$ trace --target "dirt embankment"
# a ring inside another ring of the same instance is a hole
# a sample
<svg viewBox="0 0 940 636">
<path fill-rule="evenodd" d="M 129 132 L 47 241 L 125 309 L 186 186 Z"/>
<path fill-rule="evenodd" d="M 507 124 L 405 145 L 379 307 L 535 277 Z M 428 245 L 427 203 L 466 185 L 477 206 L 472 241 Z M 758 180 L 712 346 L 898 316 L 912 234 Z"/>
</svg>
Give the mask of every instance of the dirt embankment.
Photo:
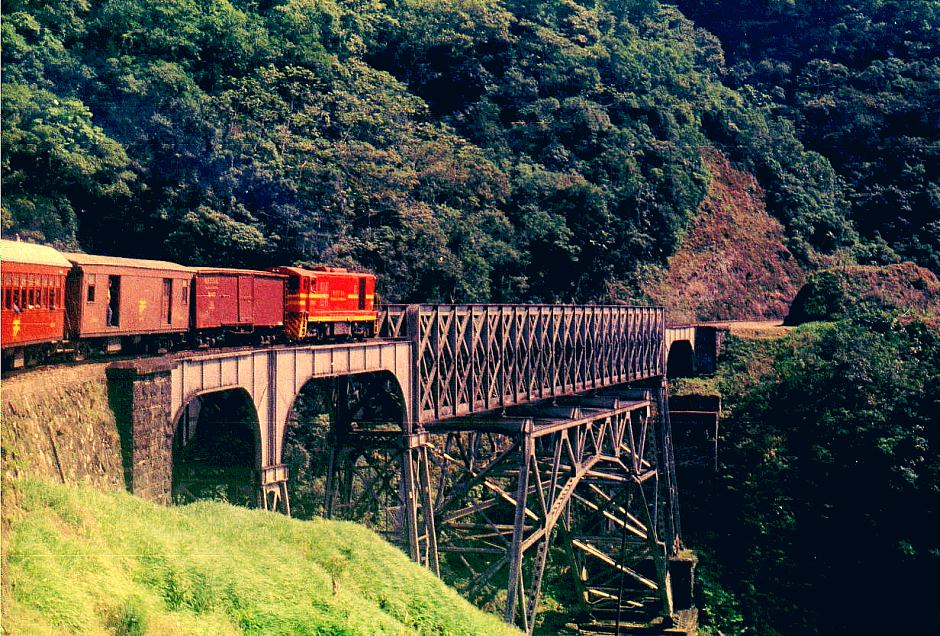
<svg viewBox="0 0 940 636">
<path fill-rule="evenodd" d="M 110 489 L 123 489 L 125 485 L 120 438 L 113 413 L 108 402 L 108 388 L 105 373 L 106 363 L 95 364 L 67 365 L 21 372 L 2 379 L 2 457 L 5 477 L 32 476 L 70 484 L 82 483 Z"/>
<path fill-rule="evenodd" d="M 709 190 L 679 246 L 665 268 L 650 276 L 643 290 L 653 301 L 664 306 L 669 320 L 676 323 L 707 320 L 778 319 L 785 316 L 805 274 L 784 243 L 783 226 L 766 212 L 763 189 L 750 174 L 734 169 L 726 157 L 715 149 L 703 151 L 703 158 L 711 176 Z"/>
</svg>

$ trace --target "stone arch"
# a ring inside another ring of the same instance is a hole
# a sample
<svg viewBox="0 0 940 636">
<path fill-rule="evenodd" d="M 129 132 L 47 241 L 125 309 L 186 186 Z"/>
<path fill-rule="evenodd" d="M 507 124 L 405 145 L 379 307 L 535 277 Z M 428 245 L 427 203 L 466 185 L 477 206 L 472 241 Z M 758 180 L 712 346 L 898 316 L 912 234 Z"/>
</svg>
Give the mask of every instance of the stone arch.
<svg viewBox="0 0 940 636">
<path fill-rule="evenodd" d="M 255 416 L 259 416 L 258 402 L 252 392 L 249 388 L 240 384 L 233 384 L 214 387 L 192 392 L 184 396 L 173 412 L 170 421 L 176 426 L 179 422 L 180 418 L 184 416 L 187 410 L 194 401 L 213 394 L 234 391 L 240 391 L 247 395 L 255 408 Z"/>
<path fill-rule="evenodd" d="M 364 522 L 379 530 L 401 524 L 399 519 L 386 518 L 375 523 L 383 502 L 390 508 L 398 507 L 397 480 L 401 472 L 402 437 L 408 429 L 406 398 L 397 377 L 389 370 L 332 377 L 310 378 L 298 391 L 289 413 L 280 444 L 294 514 L 304 517 L 317 515 L 342 517 Z"/>
<path fill-rule="evenodd" d="M 277 434 L 277 448 L 282 452 L 288 421 L 295 411 L 299 399 L 309 387 L 319 384 L 323 386 L 332 385 L 336 391 L 337 397 L 344 384 L 353 387 L 358 383 L 366 383 L 373 386 L 383 383 L 388 389 L 385 395 L 392 398 L 396 401 L 395 414 L 394 418 L 403 434 L 409 429 L 407 398 L 399 377 L 391 371 L 383 369 L 375 371 L 337 375 L 313 376 L 300 383 L 299 389 L 292 396 L 283 415 L 283 421 L 279 423 Z M 350 405 L 348 416 L 354 421 L 361 421 L 356 419 L 357 411 L 355 405 Z M 383 395 L 381 391 L 376 395 Z"/>
<path fill-rule="evenodd" d="M 671 378 L 680 377 L 688 377 L 694 374 L 695 370 L 695 352 L 692 343 L 688 340 L 675 340 L 669 347 L 666 366 L 667 376 Z"/>
<path fill-rule="evenodd" d="M 235 504 L 258 505 L 258 471 L 262 466 L 261 443 L 262 430 L 256 403 L 249 391 L 243 387 L 228 387 L 198 393 L 187 400 L 172 422 L 172 500 L 176 503 L 184 503 L 198 499 L 221 499 Z"/>
</svg>

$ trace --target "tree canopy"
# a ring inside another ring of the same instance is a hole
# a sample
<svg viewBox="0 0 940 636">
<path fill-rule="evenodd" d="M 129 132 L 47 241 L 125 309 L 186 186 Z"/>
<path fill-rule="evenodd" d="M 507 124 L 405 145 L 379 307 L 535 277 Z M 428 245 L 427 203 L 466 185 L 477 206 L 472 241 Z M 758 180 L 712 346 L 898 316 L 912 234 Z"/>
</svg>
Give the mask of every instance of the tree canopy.
<svg viewBox="0 0 940 636">
<path fill-rule="evenodd" d="M 928 581 L 940 563 L 940 547 L 935 529 L 940 508 L 940 462 L 936 413 L 940 384 L 940 333 L 934 319 L 913 318 L 870 307 L 838 322 L 806 324 L 779 340 L 733 340 L 724 354 L 718 381 L 723 397 L 719 473 L 710 484 L 682 483 L 686 538 L 709 549 L 705 583 L 709 592 L 706 623 L 728 634 L 822 634 L 907 633 L 934 623 L 939 616 Z M 723 586 L 714 587 L 714 569 L 721 569 Z"/>
<path fill-rule="evenodd" d="M 649 0 L 583 2 L 299 0 L 260 2 L 244 0 L 116 0 L 45 3 L 22 0 L 3 5 L 3 230 L 8 233 L 73 249 L 201 263 L 250 266 L 325 263 L 366 268 L 382 276 L 384 297 L 396 300 L 607 300 L 631 296 L 641 265 L 665 264 L 708 189 L 701 149 L 716 145 L 756 176 L 767 192 L 768 209 L 785 224 L 789 250 L 807 264 L 823 262 L 839 252 L 890 255 L 891 247 L 862 247 L 847 215 L 856 201 L 823 153 L 800 140 L 805 126 L 751 85 L 729 83 L 722 42 L 668 5 Z"/>
</svg>

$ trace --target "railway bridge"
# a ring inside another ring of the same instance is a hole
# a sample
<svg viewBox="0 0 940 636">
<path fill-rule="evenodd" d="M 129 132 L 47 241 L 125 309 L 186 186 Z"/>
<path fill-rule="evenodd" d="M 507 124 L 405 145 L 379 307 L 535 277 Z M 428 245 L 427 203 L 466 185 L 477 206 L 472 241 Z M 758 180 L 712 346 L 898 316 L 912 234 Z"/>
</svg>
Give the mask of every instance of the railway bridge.
<svg viewBox="0 0 940 636">
<path fill-rule="evenodd" d="M 505 619 L 532 633 L 546 565 L 560 553 L 567 559 L 580 609 L 578 621 L 583 628 L 672 620 L 691 605 L 691 563 L 682 559 L 676 482 L 665 383 L 669 346 L 697 346 L 694 327 L 667 330 L 661 307 L 537 305 L 391 305 L 380 311 L 379 339 L 362 342 L 189 353 L 114 363 L 108 368 L 109 388 L 121 430 L 127 482 L 134 493 L 169 504 L 173 478 L 173 444 L 202 398 L 223 392 L 241 393 L 253 406 L 258 505 L 290 514 L 284 435 L 296 400 L 310 382 L 328 382 L 333 391 L 332 445 L 324 505 L 326 515 L 349 515 L 386 491 L 394 497 L 384 530 L 403 545 L 412 558 L 438 573 L 444 560 L 450 573 L 459 571 L 464 593 L 476 601 L 502 604 Z"/>
</svg>

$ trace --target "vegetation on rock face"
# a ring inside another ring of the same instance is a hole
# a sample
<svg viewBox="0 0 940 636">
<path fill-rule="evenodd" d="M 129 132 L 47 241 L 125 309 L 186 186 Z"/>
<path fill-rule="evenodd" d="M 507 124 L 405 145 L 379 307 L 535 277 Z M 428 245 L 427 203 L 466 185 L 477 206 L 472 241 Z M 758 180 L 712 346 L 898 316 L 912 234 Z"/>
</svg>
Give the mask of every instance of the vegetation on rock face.
<svg viewBox="0 0 940 636">
<path fill-rule="evenodd" d="M 890 313 L 874 312 L 835 322 L 802 326 L 781 339 L 744 341 L 731 338 L 718 374 L 724 410 L 719 448 L 720 472 L 713 484 L 682 483 L 684 531 L 690 545 L 707 547 L 705 564 L 710 602 L 726 610 L 705 609 L 713 625 L 726 633 L 776 634 L 906 633 L 935 624 L 938 617 L 929 582 L 940 563 L 940 544 L 935 530 L 940 512 L 940 440 L 936 423 L 940 392 L 940 330 L 921 319 L 898 320 Z M 745 621 L 725 621 L 740 614 Z"/>
<path fill-rule="evenodd" d="M 366 529 L 353 523 L 321 520 L 299 521 L 277 514 L 208 502 L 168 509 L 122 494 L 107 494 L 83 488 L 21 480 L 4 482 L 3 626 L 7 632 L 21 634 L 285 634 L 493 634 L 518 634 L 515 629 L 476 609 L 432 575 Z"/>
<path fill-rule="evenodd" d="M 121 439 L 109 399 L 104 364 L 85 364 L 77 366 L 43 369 L 13 377 L 3 376 L 2 381 L 3 402 L 0 432 L 0 454 L 3 464 L 3 475 L 7 477 L 23 476 L 90 485 L 106 489 L 125 489 L 125 479 Z"/>
<path fill-rule="evenodd" d="M 866 258 L 876 262 L 892 258 L 890 252 L 940 272 L 940 120 L 937 116 L 937 104 L 940 99 L 940 5 L 934 0 L 834 0 L 826 3 L 809 0 L 679 0 L 678 5 L 697 24 L 718 36 L 727 55 L 726 83 L 769 105 L 794 126 L 797 136 L 808 148 L 825 156 L 843 181 L 851 220 L 871 244 Z M 762 185 L 769 187 L 759 169 L 756 174 Z"/>
<path fill-rule="evenodd" d="M 852 266 L 819 271 L 811 275 L 795 297 L 786 320 L 787 324 L 800 324 L 804 322 L 834 320 L 872 310 L 892 310 L 911 314 L 940 316 L 940 282 L 931 271 L 910 263 L 882 266 Z"/>
</svg>

